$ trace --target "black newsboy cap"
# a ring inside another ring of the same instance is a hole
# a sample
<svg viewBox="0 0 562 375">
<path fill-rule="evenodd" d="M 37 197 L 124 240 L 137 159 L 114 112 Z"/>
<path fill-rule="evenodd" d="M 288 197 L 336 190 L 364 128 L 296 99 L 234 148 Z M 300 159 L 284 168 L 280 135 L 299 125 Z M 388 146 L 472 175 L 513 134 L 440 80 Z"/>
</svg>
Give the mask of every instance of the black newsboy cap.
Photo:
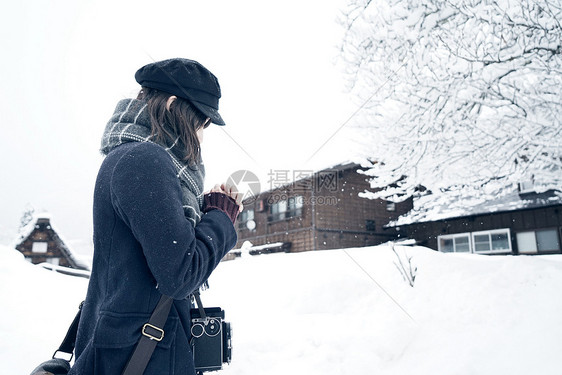
<svg viewBox="0 0 562 375">
<path fill-rule="evenodd" d="M 157 89 L 188 100 L 214 123 L 218 125 L 225 125 L 224 121 L 218 112 L 219 106 L 219 99 L 221 95 L 220 87 L 217 79 L 211 72 L 202 65 L 196 61 L 182 58 L 174 58 L 148 64 L 139 69 L 135 75 L 136 81 L 142 86 Z"/>
</svg>

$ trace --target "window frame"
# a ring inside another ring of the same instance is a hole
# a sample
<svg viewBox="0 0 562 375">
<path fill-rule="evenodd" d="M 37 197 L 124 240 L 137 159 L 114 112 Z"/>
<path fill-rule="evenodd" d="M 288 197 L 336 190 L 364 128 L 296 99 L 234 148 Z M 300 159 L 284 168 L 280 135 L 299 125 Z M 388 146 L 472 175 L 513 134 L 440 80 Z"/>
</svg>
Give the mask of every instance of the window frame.
<svg viewBox="0 0 562 375">
<path fill-rule="evenodd" d="M 32 244 L 32 250 L 31 248 L 32 253 L 37 254 L 46 254 L 48 251 L 48 242 L 46 241 L 34 241 Z"/>
<path fill-rule="evenodd" d="M 469 232 L 461 232 L 463 233 L 459 233 L 444 235 L 440 235 L 437 237 L 438 251 L 445 253 L 473 253 L 472 238 L 471 233 Z M 469 252 L 461 251 L 456 251 L 456 247 L 455 238 L 459 238 L 460 237 L 467 237 L 468 239 Z M 441 242 L 442 238 L 443 240 L 447 240 L 449 239 L 453 240 L 453 251 L 451 252 L 446 252 L 442 250 Z"/>
<path fill-rule="evenodd" d="M 46 262 L 52 265 L 56 266 L 60 266 L 60 262 L 61 258 L 59 257 L 50 257 L 46 259 Z"/>
<path fill-rule="evenodd" d="M 297 195 L 290 197 L 287 199 L 287 203 L 286 218 L 297 217 L 302 216 L 302 213 L 304 205 L 304 197 L 301 195 Z M 295 207 L 290 207 L 293 206 Z"/>
<path fill-rule="evenodd" d="M 251 220 L 255 220 L 255 210 L 252 208 L 248 209 L 245 209 L 239 214 L 237 222 L 238 224 L 238 228 L 241 229 L 248 229 L 247 227 L 247 223 Z"/>
<path fill-rule="evenodd" d="M 562 246 L 560 237 L 559 232 L 556 228 L 541 228 L 535 230 L 535 236 L 537 247 L 537 252 L 540 253 L 551 253 L 560 252 Z M 546 231 L 550 231 L 554 232 L 558 247 L 557 249 L 549 249 L 543 250 L 539 248 L 539 239 L 537 235 L 537 232 L 548 232 Z"/>
<path fill-rule="evenodd" d="M 294 217 L 298 217 L 302 216 L 303 212 L 304 204 L 304 196 L 300 195 L 295 195 L 279 201 L 269 205 L 268 217 L 267 219 L 269 223 L 271 223 L 290 219 Z M 279 210 L 279 208 L 284 208 L 283 210 Z M 272 211 L 277 210 L 277 213 Z M 295 206 L 292 209 L 291 206 Z"/>
<path fill-rule="evenodd" d="M 538 249 L 537 242 L 536 234 L 534 230 L 527 230 L 518 232 L 515 233 L 517 244 L 517 249 L 519 254 L 537 254 L 539 253 Z M 534 247 L 535 247 L 534 250 L 522 250 L 521 248 L 521 244 L 520 235 L 524 235 L 526 234 L 532 234 Z"/>
<path fill-rule="evenodd" d="M 516 232 L 517 244 L 517 249 L 519 254 L 525 254 L 523 255 L 532 254 L 546 254 L 559 253 L 562 249 L 562 243 L 561 238 L 562 236 L 560 232 L 557 227 L 549 227 L 547 228 L 539 228 L 531 230 L 527 230 Z M 558 245 L 558 249 L 552 249 L 544 250 L 539 248 L 539 243 L 537 235 L 537 232 L 548 232 L 554 232 L 557 240 Z M 519 235 L 523 234 L 532 234 L 534 239 L 535 251 L 529 251 L 521 250 L 519 240 Z"/>
<path fill-rule="evenodd" d="M 282 221 L 286 219 L 287 218 L 286 213 L 287 213 L 288 201 L 286 200 L 279 200 L 269 206 L 268 221 L 269 222 L 273 222 Z M 284 210 L 279 210 L 283 205 L 284 203 Z M 275 207 L 276 211 L 277 212 L 273 212 Z"/>
<path fill-rule="evenodd" d="M 513 253 L 513 248 L 511 238 L 511 232 L 509 228 L 503 228 L 499 229 L 489 230 L 483 231 L 471 232 L 472 244 L 472 249 L 475 254 L 492 254 L 509 253 Z M 508 249 L 498 249 L 494 250 L 493 248 L 492 235 L 496 234 L 507 234 Z M 475 236 L 483 235 L 487 234 L 489 239 L 490 249 L 488 250 L 476 250 L 476 245 Z"/>
</svg>

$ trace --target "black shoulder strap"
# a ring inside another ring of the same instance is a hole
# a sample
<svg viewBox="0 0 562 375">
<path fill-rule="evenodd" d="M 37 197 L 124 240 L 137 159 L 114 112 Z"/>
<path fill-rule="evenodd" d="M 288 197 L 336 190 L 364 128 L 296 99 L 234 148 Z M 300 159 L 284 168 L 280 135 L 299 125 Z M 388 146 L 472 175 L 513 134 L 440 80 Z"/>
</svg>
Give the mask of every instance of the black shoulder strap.
<svg viewBox="0 0 562 375">
<path fill-rule="evenodd" d="M 158 342 L 164 338 L 164 332 L 163 328 L 166 322 L 173 302 L 173 298 L 162 295 L 148 322 L 142 328 L 142 335 L 132 355 L 129 360 L 125 369 L 122 375 L 137 375 L 143 373 L 147 365 Z M 70 358 L 65 360 L 70 361 L 72 359 L 82 307 L 84 302 L 79 305 L 79 310 L 68 330 L 58 350 L 53 354 L 53 360 L 59 352 L 69 354 Z"/>
<path fill-rule="evenodd" d="M 163 339 L 165 333 L 163 329 L 169 314 L 170 309 L 173 302 L 171 297 L 162 295 L 157 306 L 156 307 L 149 320 L 142 328 L 142 335 L 122 374 L 123 375 L 134 375 L 143 374 L 146 367 L 158 342 Z"/>
<path fill-rule="evenodd" d="M 192 294 L 194 297 L 196 301 L 198 309 L 200 314 L 200 318 L 205 319 L 206 319 L 206 314 L 200 297 L 200 293 L 199 290 L 195 290 Z"/>
<path fill-rule="evenodd" d="M 69 354 L 69 359 L 66 359 L 70 362 L 73 356 L 73 352 L 75 347 L 75 343 L 77 334 L 78 326 L 81 314 L 81 310 L 84 302 L 81 302 L 79 306 L 79 310 L 76 315 L 69 328 L 66 335 L 58 349 L 54 353 L 52 358 L 55 359 L 59 352 Z"/>
</svg>

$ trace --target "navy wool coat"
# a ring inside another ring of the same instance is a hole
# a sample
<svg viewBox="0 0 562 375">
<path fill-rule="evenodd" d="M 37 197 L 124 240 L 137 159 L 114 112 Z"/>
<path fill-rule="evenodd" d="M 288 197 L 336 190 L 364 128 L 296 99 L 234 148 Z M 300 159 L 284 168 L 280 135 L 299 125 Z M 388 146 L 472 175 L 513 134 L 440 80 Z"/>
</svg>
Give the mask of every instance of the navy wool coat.
<svg viewBox="0 0 562 375">
<path fill-rule="evenodd" d="M 76 361 L 69 374 L 91 375 L 106 375 L 121 374 L 141 335 L 141 328 L 148 320 L 162 294 L 173 296 L 174 302 L 164 328 L 166 336 L 158 344 L 144 374 L 195 374 L 190 344 L 190 294 L 206 280 L 225 254 L 235 245 L 237 239 L 234 227 L 228 216 L 220 210 L 213 209 L 204 214 L 196 227 L 185 218 L 182 206 L 182 193 L 172 160 L 165 150 L 156 144 L 131 142 L 119 146 L 107 155 L 99 171 L 94 194 L 94 255 L 92 273 L 81 317 L 76 344 Z"/>
</svg>

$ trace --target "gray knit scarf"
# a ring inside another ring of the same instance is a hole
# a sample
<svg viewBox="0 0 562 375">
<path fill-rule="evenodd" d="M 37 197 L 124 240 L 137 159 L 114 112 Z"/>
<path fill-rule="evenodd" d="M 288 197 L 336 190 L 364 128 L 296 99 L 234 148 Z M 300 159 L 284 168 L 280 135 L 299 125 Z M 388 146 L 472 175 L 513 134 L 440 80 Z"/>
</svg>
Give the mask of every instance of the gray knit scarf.
<svg viewBox="0 0 562 375">
<path fill-rule="evenodd" d="M 147 109 L 147 102 L 135 99 L 125 99 L 118 102 L 114 113 L 107 124 L 102 138 L 101 147 L 102 154 L 106 155 L 116 147 L 126 142 L 152 142 L 150 119 Z M 183 153 L 179 145 L 178 138 L 171 144 L 160 144 L 170 156 L 175 167 L 182 191 L 182 202 L 185 216 L 196 226 L 200 220 L 203 201 L 203 189 L 205 170 L 202 162 L 194 166 L 190 166 L 181 160 Z"/>
</svg>

